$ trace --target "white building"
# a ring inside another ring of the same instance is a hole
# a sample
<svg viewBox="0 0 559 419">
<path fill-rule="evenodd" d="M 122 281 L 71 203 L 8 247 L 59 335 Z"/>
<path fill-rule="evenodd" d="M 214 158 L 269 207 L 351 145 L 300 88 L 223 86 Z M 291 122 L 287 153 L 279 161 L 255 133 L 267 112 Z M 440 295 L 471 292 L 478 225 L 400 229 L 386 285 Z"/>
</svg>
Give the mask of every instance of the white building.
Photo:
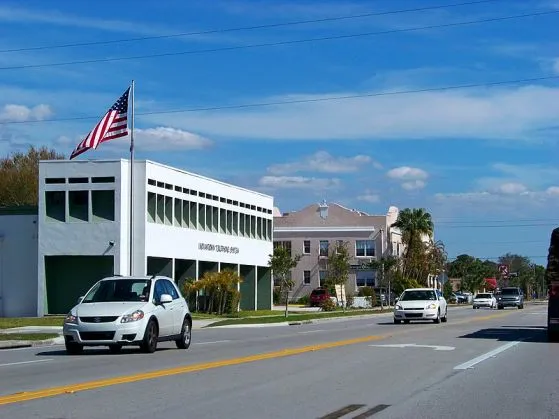
<svg viewBox="0 0 559 419">
<path fill-rule="evenodd" d="M 272 197 L 150 161 L 135 161 L 134 172 L 132 224 L 132 275 L 165 274 L 178 281 L 188 278 L 200 278 L 206 271 L 217 271 L 227 268 L 236 270 L 244 280 L 240 285 L 242 310 L 269 309 L 272 303 L 272 284 L 268 261 L 273 249 L 272 241 L 273 225 L 273 201 Z M 65 313 L 95 281 L 106 275 L 130 273 L 129 245 L 130 241 L 130 164 L 128 160 L 75 161 L 55 160 L 40 162 L 38 222 L 38 260 L 37 313 Z"/>
</svg>

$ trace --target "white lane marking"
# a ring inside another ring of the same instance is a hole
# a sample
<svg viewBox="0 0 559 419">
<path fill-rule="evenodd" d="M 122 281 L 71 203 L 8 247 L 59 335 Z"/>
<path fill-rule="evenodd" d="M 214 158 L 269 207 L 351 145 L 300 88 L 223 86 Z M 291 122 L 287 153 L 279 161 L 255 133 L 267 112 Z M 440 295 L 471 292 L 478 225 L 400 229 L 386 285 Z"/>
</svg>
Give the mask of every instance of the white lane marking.
<svg viewBox="0 0 559 419">
<path fill-rule="evenodd" d="M 320 330 L 316 330 L 304 331 L 298 332 L 298 334 L 306 334 L 320 332 L 327 331 L 323 329 L 318 329 Z"/>
<path fill-rule="evenodd" d="M 21 365 L 35 363 L 44 362 L 53 361 L 53 359 L 40 359 L 42 360 L 23 361 L 10 363 L 0 364 L 0 367 L 13 366 L 17 365 Z"/>
<path fill-rule="evenodd" d="M 201 345 L 210 344 L 221 343 L 232 342 L 229 340 L 219 340 L 219 341 L 201 342 L 197 342 L 194 344 Z"/>
<path fill-rule="evenodd" d="M 451 346 L 433 345 L 428 345 L 406 344 L 387 344 L 385 345 L 370 345 L 368 346 L 375 347 L 400 348 L 414 347 L 415 348 L 430 348 L 435 350 L 436 351 L 450 351 L 455 349 L 456 348 Z"/>
<path fill-rule="evenodd" d="M 491 351 L 481 355 L 471 360 L 454 367 L 455 370 L 461 370 L 470 369 L 477 364 L 497 355 L 502 352 L 519 344 L 521 341 L 513 341 L 499 347 Z"/>
</svg>

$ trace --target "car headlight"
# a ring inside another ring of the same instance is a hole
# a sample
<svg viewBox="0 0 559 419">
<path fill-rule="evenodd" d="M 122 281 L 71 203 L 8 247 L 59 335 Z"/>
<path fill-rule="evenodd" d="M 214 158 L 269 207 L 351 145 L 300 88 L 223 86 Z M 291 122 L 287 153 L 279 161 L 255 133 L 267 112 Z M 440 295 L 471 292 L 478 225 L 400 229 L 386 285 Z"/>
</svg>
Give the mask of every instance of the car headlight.
<svg viewBox="0 0 559 419">
<path fill-rule="evenodd" d="M 73 315 L 70 311 L 70 313 L 68 313 L 64 321 L 64 323 L 75 324 L 77 324 L 77 316 Z"/>
<path fill-rule="evenodd" d="M 430 310 L 428 309 L 436 309 L 437 307 L 435 303 L 432 303 L 428 305 L 427 304 L 426 309 Z"/>
<path fill-rule="evenodd" d="M 137 310 L 132 313 L 123 316 L 121 320 L 121 323 L 125 323 L 134 322 L 140 320 L 144 318 L 144 312 L 141 310 Z"/>
<path fill-rule="evenodd" d="M 403 310 L 403 309 L 402 305 L 398 304 L 396 304 L 395 307 L 396 310 Z"/>
</svg>

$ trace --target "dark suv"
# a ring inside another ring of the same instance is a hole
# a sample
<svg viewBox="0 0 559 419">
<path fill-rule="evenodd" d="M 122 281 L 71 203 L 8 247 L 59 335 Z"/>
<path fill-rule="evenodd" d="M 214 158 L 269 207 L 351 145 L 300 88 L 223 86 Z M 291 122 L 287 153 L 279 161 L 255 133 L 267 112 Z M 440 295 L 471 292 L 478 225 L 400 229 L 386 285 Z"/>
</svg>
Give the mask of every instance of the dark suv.
<svg viewBox="0 0 559 419">
<path fill-rule="evenodd" d="M 524 296 L 521 288 L 517 287 L 505 287 L 507 288 L 502 288 L 500 292 L 497 296 L 497 303 L 498 309 L 503 309 L 506 307 L 516 307 L 519 309 L 524 309 Z"/>
</svg>

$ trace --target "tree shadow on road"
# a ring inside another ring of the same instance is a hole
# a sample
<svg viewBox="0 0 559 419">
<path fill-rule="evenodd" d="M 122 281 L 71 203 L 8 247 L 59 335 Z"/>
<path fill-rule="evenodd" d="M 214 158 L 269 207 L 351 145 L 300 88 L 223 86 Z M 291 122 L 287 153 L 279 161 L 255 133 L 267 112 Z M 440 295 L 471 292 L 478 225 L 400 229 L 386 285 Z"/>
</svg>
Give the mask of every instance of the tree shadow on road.
<svg viewBox="0 0 559 419">
<path fill-rule="evenodd" d="M 514 341 L 519 341 L 535 343 L 548 343 L 547 332 L 547 326 L 501 326 L 503 327 L 481 329 L 475 332 L 459 336 L 459 338 L 476 339 L 486 339 L 511 342 Z"/>
</svg>

